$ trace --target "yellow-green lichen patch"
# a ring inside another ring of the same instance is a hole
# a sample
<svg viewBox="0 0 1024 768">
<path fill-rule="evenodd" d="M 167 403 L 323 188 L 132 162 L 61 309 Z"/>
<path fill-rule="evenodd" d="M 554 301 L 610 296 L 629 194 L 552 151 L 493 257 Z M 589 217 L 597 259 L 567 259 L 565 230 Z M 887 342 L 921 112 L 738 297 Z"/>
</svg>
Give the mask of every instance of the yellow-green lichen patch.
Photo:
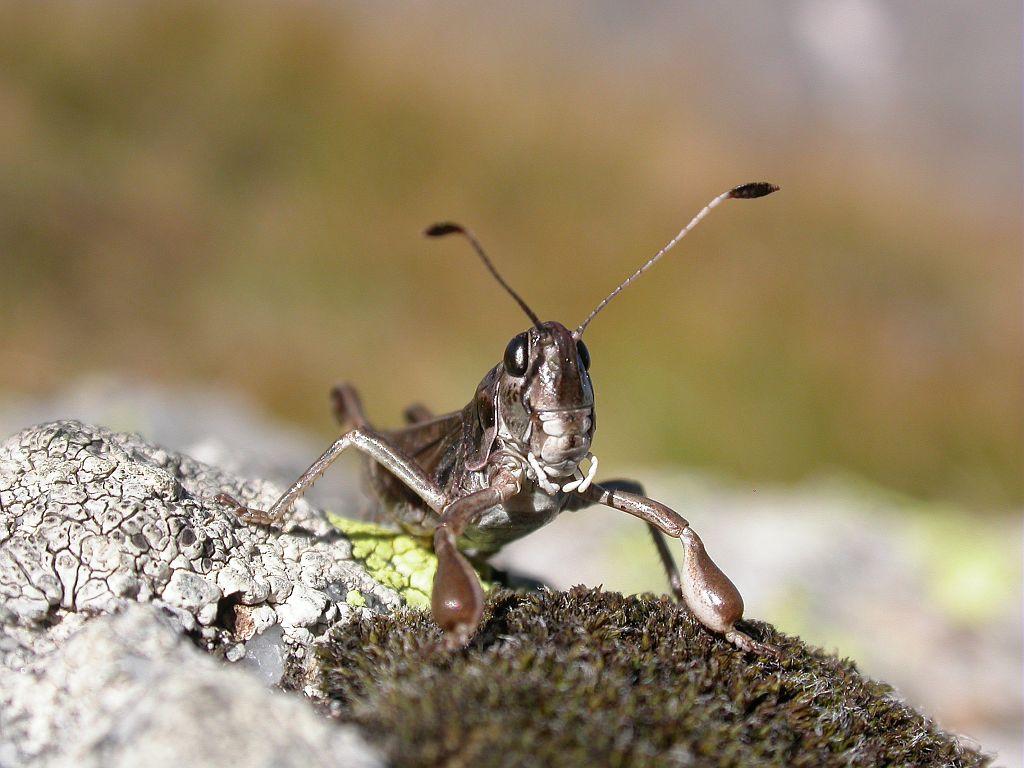
<svg viewBox="0 0 1024 768">
<path fill-rule="evenodd" d="M 410 607 L 429 608 L 432 584 L 438 561 L 428 543 L 409 535 L 389 530 L 373 524 L 328 514 L 329 521 L 349 538 L 352 544 L 354 558 L 362 563 L 372 577 L 378 582 L 395 590 Z M 490 585 L 485 582 L 483 588 L 488 589 Z"/>
<path fill-rule="evenodd" d="M 359 590 L 349 590 L 346 597 L 346 603 L 351 606 L 356 607 L 362 607 L 366 605 L 366 601 L 365 598 Z"/>
</svg>

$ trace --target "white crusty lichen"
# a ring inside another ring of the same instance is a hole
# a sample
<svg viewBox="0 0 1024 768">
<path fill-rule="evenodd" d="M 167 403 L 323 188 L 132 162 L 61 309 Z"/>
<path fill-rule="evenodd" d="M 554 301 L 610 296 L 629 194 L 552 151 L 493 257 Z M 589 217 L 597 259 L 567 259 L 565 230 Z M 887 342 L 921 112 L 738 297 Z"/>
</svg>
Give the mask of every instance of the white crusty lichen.
<svg viewBox="0 0 1024 768">
<path fill-rule="evenodd" d="M 157 768 L 241 766 L 278 766 L 282 768 L 374 768 L 382 763 L 373 749 L 350 727 L 331 723 L 297 697 L 267 688 L 254 677 L 206 656 L 183 637 L 173 619 L 152 605 L 127 604 L 118 614 L 98 616 L 53 650 L 16 669 L 0 668 L 0 765 L 57 768 Z"/>
<path fill-rule="evenodd" d="M 310 643 L 330 625 L 358 610 L 389 610 L 403 603 L 397 591 L 376 581 L 352 555 L 351 541 L 303 501 L 283 531 L 248 525 L 213 500 L 218 493 L 227 492 L 255 506 L 269 506 L 281 489 L 265 481 L 246 481 L 185 456 L 149 444 L 138 435 L 119 433 L 73 421 L 58 421 L 23 430 L 0 445 L 0 665 L 10 667 L 49 650 L 92 615 L 117 611 L 130 602 L 150 602 L 170 613 L 183 629 L 232 660 L 244 658 L 246 641 L 272 627 L 279 626 L 290 660 L 301 659 Z M 357 609 L 347 598 L 355 592 L 365 599 Z"/>
</svg>

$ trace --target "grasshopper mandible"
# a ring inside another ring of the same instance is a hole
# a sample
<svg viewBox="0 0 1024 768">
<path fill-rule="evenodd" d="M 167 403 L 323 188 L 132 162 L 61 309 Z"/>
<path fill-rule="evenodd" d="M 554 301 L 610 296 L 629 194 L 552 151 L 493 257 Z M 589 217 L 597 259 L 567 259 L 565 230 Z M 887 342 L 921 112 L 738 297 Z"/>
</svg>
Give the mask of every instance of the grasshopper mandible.
<svg viewBox="0 0 1024 768">
<path fill-rule="evenodd" d="M 601 503 L 647 522 L 673 592 L 702 624 L 744 650 L 773 655 L 774 650 L 735 627 L 744 610 L 740 593 L 708 555 L 700 538 L 685 519 L 667 506 L 644 496 L 640 484 L 629 481 L 594 482 L 599 463 L 590 450 L 595 428 L 595 400 L 589 372 L 590 354 L 582 338 L 586 327 L 609 302 L 685 237 L 713 209 L 725 200 L 759 198 L 779 189 L 770 183 L 758 182 L 738 186 L 712 200 L 667 245 L 610 293 L 574 331 L 555 321 L 543 322 L 498 272 L 471 231 L 454 223 L 435 224 L 424 233 L 432 238 L 455 234 L 465 237 L 493 276 L 529 317 L 532 326 L 510 339 L 501 361 L 485 375 L 470 403 L 458 412 L 435 416 L 419 404 L 406 409 L 406 427 L 382 432 L 368 423 L 355 389 L 344 383 L 331 392 L 336 417 L 347 429 L 266 512 L 248 508 L 225 493 L 216 497 L 243 519 L 254 524 L 280 525 L 293 505 L 347 448 L 364 453 L 372 491 L 398 524 L 409 533 L 432 541 L 438 564 L 433 586 L 432 613 L 450 650 L 465 646 L 481 620 L 485 595 L 468 557 L 486 558 L 504 545 L 545 525 L 561 512 Z M 684 553 L 682 570 L 677 569 L 663 534 L 681 541 Z"/>
</svg>

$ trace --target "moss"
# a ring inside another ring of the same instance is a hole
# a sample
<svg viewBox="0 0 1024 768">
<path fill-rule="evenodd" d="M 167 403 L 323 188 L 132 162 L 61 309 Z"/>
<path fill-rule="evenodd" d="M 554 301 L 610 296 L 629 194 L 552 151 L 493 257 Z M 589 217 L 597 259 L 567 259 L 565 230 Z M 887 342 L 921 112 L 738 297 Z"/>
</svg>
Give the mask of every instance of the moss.
<svg viewBox="0 0 1024 768">
<path fill-rule="evenodd" d="M 894 697 L 888 686 L 862 678 L 852 662 L 825 654 L 764 624 L 752 623 L 749 630 L 781 647 L 783 662 L 753 658 L 705 631 L 667 598 L 631 597 L 576 587 L 567 593 L 537 592 L 522 595 L 501 589 L 491 593 L 481 630 L 466 650 L 451 655 L 437 648 L 439 632 L 425 612 L 413 611 L 369 618 L 335 631 L 320 653 L 328 691 L 340 719 L 358 724 L 397 766 L 601 765 L 622 766 L 981 766 L 987 758 L 962 746 Z"/>
<path fill-rule="evenodd" d="M 331 524 L 346 534 L 352 544 L 354 558 L 361 563 L 375 580 L 397 591 L 411 608 L 429 608 L 433 580 L 437 565 L 436 558 L 428 544 L 412 536 L 386 529 L 376 525 L 329 514 Z M 484 566 L 478 569 L 485 590 L 490 588 L 490 570 Z"/>
</svg>

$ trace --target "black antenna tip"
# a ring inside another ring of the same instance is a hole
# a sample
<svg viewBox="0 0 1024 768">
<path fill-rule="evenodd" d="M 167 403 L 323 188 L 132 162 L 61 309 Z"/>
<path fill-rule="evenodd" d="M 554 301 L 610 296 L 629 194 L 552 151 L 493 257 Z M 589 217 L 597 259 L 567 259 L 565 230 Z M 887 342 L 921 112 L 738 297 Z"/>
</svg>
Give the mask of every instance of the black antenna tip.
<svg viewBox="0 0 1024 768">
<path fill-rule="evenodd" d="M 763 197 L 779 190 L 780 186 L 766 182 L 753 182 L 738 186 L 731 190 L 729 194 L 729 198 L 734 199 L 751 199 Z"/>
<path fill-rule="evenodd" d="M 450 234 L 461 233 L 466 233 L 463 227 L 452 222 L 443 222 L 432 225 L 424 231 L 424 235 L 428 237 L 442 237 Z"/>
</svg>

